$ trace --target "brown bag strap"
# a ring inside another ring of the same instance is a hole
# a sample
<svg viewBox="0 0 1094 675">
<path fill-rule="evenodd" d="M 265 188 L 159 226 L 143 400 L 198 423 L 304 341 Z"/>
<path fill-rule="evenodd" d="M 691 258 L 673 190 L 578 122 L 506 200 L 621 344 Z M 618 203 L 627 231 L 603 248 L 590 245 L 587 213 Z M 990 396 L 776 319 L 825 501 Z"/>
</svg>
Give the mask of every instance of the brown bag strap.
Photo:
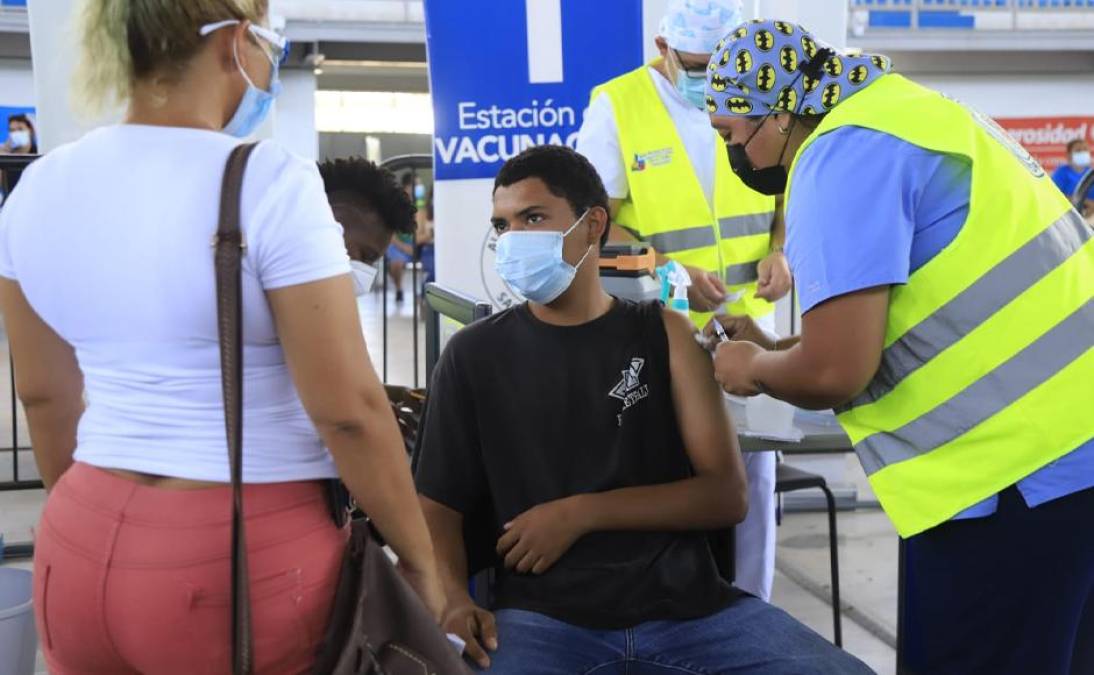
<svg viewBox="0 0 1094 675">
<path fill-rule="evenodd" d="M 234 675 L 252 675 L 254 668 L 254 651 L 249 596 L 249 587 L 242 499 L 242 386 L 243 382 L 242 343 L 241 268 L 242 257 L 246 244 L 240 228 L 240 207 L 242 183 L 247 162 L 256 144 L 239 145 L 230 153 L 223 178 L 217 234 L 214 238 L 218 325 L 226 432 L 229 457 L 233 502 L 231 543 L 232 547 L 232 598 L 231 611 L 233 671 Z"/>
</svg>

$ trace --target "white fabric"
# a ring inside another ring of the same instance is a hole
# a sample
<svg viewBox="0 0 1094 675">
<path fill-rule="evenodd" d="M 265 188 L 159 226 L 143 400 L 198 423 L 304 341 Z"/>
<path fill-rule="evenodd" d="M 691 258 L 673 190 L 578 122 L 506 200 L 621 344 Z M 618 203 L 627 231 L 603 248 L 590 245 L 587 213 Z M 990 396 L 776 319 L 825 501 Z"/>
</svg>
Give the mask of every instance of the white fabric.
<svg viewBox="0 0 1094 675">
<path fill-rule="evenodd" d="M 713 52 L 717 43 L 742 23 L 741 6 L 740 0 L 671 0 L 659 26 L 658 35 L 664 37 L 670 46 L 680 51 L 701 54 L 708 54 Z"/>
<path fill-rule="evenodd" d="M 743 453 L 748 485 L 749 510 L 745 520 L 735 528 L 736 543 L 735 552 L 736 575 L 735 586 L 769 603 L 772 593 L 777 539 L 775 482 L 776 466 L 776 453 L 772 451 Z M 771 339 L 779 339 L 775 324 L 775 316 L 774 312 L 754 320 Z M 743 405 L 747 399 L 740 399 Z"/>
<path fill-rule="evenodd" d="M 95 130 L 76 143 L 56 149 L 30 167 L 0 214 L 0 275 L 18 281 L 31 306 L 75 351 L 85 379 L 87 408 L 79 424 L 76 459 L 93 465 L 190 479 L 227 482 L 228 474 L 218 349 L 212 240 L 225 160 L 238 141 L 220 133 L 191 129 L 123 125 Z M 334 220 L 315 164 L 295 156 L 273 143 L 262 143 L 253 154 L 244 179 L 241 220 L 247 246 L 243 263 L 244 409 L 244 479 L 259 483 L 335 477 L 335 468 L 299 400 L 288 371 L 264 291 L 346 274 L 350 271 L 339 224 Z"/>
<path fill-rule="evenodd" d="M 625 199 L 629 193 L 627 178 L 630 163 L 625 163 L 621 153 L 618 130 L 610 98 L 602 93 L 593 99 L 584 114 L 584 120 L 578 136 L 577 149 L 593 164 L 605 185 L 611 199 Z M 696 108 L 682 97 L 671 82 L 655 69 L 648 68 L 659 96 L 675 125 L 694 170 L 709 204 L 713 203 L 715 164 L 715 151 L 724 151 L 717 145 L 708 114 Z"/>
<path fill-rule="evenodd" d="M 748 485 L 749 510 L 745 520 L 735 527 L 736 544 L 735 549 L 735 586 L 765 601 L 770 602 L 773 584 L 776 543 L 775 507 L 776 501 L 774 492 L 776 464 L 776 452 L 743 452 Z"/>
</svg>

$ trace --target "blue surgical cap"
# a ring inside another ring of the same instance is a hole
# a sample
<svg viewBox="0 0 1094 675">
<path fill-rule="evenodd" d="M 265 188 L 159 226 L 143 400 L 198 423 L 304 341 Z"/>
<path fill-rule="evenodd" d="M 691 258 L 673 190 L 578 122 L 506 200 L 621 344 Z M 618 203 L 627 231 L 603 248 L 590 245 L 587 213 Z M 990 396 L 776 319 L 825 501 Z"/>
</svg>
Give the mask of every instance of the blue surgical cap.
<svg viewBox="0 0 1094 675">
<path fill-rule="evenodd" d="M 892 70 L 892 63 L 888 57 L 880 55 L 849 56 L 834 49 L 800 26 L 786 21 L 759 20 L 742 24 L 719 42 L 709 64 L 706 102 L 709 113 L 728 116 L 762 116 L 775 111 L 809 115 L 824 114 Z"/>
<path fill-rule="evenodd" d="M 709 54 L 714 51 L 715 46 L 728 32 L 742 21 L 740 0 L 670 0 L 666 13 L 660 24 L 659 35 L 665 38 L 669 46 L 680 51 L 699 54 Z"/>
</svg>

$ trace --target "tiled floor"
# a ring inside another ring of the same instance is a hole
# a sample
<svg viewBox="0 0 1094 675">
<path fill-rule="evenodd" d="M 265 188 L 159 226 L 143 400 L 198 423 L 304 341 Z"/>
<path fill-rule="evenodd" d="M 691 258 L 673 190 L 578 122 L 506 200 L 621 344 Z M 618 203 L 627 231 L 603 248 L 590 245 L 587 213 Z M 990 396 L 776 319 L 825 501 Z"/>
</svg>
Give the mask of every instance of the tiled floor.
<svg viewBox="0 0 1094 675">
<path fill-rule="evenodd" d="M 896 536 L 884 515 L 877 511 L 840 512 L 840 560 L 844 611 L 843 626 L 845 648 L 883 675 L 895 673 L 894 655 L 896 579 Z M 831 605 L 826 601 L 829 584 L 827 521 L 822 513 L 786 513 L 779 534 L 776 581 L 773 602 L 830 640 L 832 633 Z M 413 305 L 408 293 L 407 301 L 397 307 L 389 295 L 388 382 L 413 386 Z M 43 501 L 42 491 L 0 493 L 0 531 L 8 542 L 29 540 Z M 379 293 L 361 302 L 362 321 L 378 373 L 382 370 L 382 313 Z M 7 370 L 6 343 L 0 353 L 0 391 L 6 390 Z M 0 412 L 0 438 L 11 438 L 11 414 Z M 424 386 L 424 329 L 419 332 L 419 384 Z M 10 456 L 0 455 L 0 482 L 11 479 Z M 33 463 L 28 454 L 20 457 L 21 473 L 33 475 Z M 0 406 L 7 412 L 7 405 L 0 401 Z"/>
</svg>

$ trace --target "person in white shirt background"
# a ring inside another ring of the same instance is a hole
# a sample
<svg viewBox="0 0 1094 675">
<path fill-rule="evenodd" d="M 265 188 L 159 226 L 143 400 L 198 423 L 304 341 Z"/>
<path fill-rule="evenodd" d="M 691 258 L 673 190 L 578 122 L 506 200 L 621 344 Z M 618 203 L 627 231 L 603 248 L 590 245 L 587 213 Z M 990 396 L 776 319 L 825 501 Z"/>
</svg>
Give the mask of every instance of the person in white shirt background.
<svg viewBox="0 0 1094 675">
<path fill-rule="evenodd" d="M 703 92 L 708 61 L 718 41 L 742 22 L 740 0 L 670 0 L 655 43 L 661 56 L 647 67 L 663 109 L 669 116 L 710 208 L 715 202 L 716 162 L 728 163 L 725 151 L 716 134 L 712 134 Z M 775 452 L 745 453 L 750 507 L 746 520 L 736 527 L 736 586 L 764 600 L 770 600 L 773 582 L 775 547 Z M 610 96 L 602 91 L 593 95 L 579 133 L 577 149 L 591 161 L 603 181 L 611 201 L 613 221 L 631 191 L 629 178 L 632 168 L 621 150 L 620 130 Z M 773 302 L 787 295 L 793 281 L 781 246 L 784 236 L 779 208 L 770 221 L 772 252 L 759 262 L 755 296 Z M 722 270 L 700 269 L 686 265 L 693 282 L 688 294 L 692 311 L 707 312 L 718 310 L 729 300 Z M 612 241 L 636 241 L 640 238 L 622 226 L 612 227 Z M 758 325 L 775 338 L 774 314 L 757 318 Z M 660 198 L 671 201 L 687 198 L 668 188 Z M 657 264 L 663 264 L 667 258 L 659 252 Z M 662 139 L 664 145 L 669 145 L 673 139 Z"/>
</svg>

